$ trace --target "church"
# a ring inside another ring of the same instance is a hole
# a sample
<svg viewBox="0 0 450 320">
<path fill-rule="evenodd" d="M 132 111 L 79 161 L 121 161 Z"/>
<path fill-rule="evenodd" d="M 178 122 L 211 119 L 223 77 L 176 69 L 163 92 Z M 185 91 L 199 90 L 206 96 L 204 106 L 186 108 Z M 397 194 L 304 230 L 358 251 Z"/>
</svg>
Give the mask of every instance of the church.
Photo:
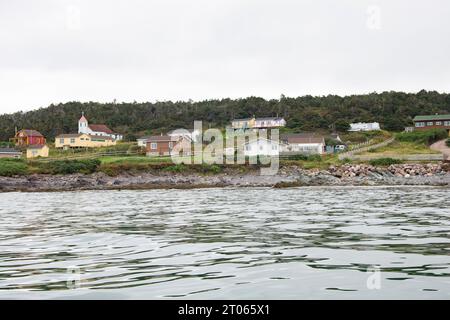
<svg viewBox="0 0 450 320">
<path fill-rule="evenodd" d="M 82 112 L 82 115 L 78 122 L 78 133 L 80 134 L 84 133 L 85 134 L 97 136 L 104 136 L 109 137 L 116 141 L 119 141 L 123 139 L 123 135 L 116 133 L 115 133 L 107 126 L 103 124 L 89 124 L 88 119 L 84 116 L 84 112 Z"/>
</svg>

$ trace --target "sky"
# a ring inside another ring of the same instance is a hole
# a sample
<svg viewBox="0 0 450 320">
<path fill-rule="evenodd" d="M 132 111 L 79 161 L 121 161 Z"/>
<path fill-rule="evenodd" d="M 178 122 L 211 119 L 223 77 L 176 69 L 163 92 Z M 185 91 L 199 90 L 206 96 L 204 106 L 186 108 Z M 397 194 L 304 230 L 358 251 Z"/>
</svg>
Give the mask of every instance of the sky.
<svg viewBox="0 0 450 320">
<path fill-rule="evenodd" d="M 217 98 L 259 96 L 266 98 L 279 98 L 281 94 L 288 96 L 340 94 L 344 95 L 386 91 L 418 92 L 422 89 L 450 92 L 450 0 L 228 0 L 108 0 L 0 0 L 0 114 L 45 107 L 50 104 L 71 101 L 128 101 L 201 100 Z"/>
</svg>

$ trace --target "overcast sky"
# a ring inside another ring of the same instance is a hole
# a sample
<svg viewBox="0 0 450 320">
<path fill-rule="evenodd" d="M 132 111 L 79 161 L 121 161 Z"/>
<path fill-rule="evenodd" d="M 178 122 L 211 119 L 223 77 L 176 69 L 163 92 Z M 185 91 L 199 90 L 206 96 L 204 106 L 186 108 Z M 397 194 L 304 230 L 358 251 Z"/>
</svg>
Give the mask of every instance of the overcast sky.
<svg viewBox="0 0 450 320">
<path fill-rule="evenodd" d="M 270 0 L 126 0 L 121 1 L 103 0 L 0 0 L 0 113 L 27 110 L 67 101 L 127 101 L 198 100 L 227 97 L 237 98 L 255 95 L 267 98 L 278 98 L 282 93 L 288 96 L 367 93 L 376 91 L 395 90 L 414 92 L 424 89 L 450 92 L 450 0 Z"/>
</svg>

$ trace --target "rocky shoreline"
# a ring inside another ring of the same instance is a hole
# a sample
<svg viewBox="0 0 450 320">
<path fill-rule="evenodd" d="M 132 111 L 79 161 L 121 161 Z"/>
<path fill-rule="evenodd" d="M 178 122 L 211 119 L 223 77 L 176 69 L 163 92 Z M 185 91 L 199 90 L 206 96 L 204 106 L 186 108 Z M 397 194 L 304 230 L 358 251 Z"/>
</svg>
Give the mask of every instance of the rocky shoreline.
<svg viewBox="0 0 450 320">
<path fill-rule="evenodd" d="M 376 167 L 368 165 L 354 165 L 332 166 L 325 170 L 312 169 L 306 170 L 296 166 L 283 166 L 276 176 L 261 176 L 257 170 L 242 173 L 238 171 L 229 170 L 218 174 L 206 175 L 197 174 L 141 172 L 137 173 L 126 172 L 116 176 L 109 176 L 103 173 L 96 173 L 88 175 L 79 174 L 63 175 L 50 175 L 38 174 L 26 176 L 0 177 L 0 192 L 12 192 L 16 191 L 31 192 L 58 191 L 89 190 L 145 189 L 150 189 L 228 187 L 270 187 L 279 188 L 303 186 L 355 186 L 410 185 L 450 186 L 450 168 L 448 164 L 400 164 L 387 167 Z"/>
</svg>

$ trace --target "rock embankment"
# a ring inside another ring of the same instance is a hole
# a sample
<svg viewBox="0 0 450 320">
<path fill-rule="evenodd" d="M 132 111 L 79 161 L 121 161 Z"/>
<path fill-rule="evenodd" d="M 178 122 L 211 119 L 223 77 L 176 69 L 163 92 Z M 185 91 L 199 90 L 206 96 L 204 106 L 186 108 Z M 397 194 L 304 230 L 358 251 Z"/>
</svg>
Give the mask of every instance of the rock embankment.
<svg viewBox="0 0 450 320">
<path fill-rule="evenodd" d="M 0 177 L 0 192 L 23 191 L 29 192 L 87 190 L 132 189 L 179 188 L 224 187 L 228 186 L 243 187 L 275 187 L 280 188 L 302 186 L 316 186 L 327 185 L 331 186 L 392 185 L 419 185 L 450 186 L 450 168 L 448 164 L 410 164 L 392 165 L 388 167 L 378 167 L 363 164 L 359 165 L 352 165 L 332 166 L 325 170 L 313 169 L 307 170 L 297 166 L 286 166 L 281 168 L 276 176 L 261 176 L 258 170 L 242 173 L 237 170 L 208 175 L 195 174 L 142 172 L 143 173 L 124 173 L 117 176 L 109 176 L 103 173 L 97 173 L 89 175 L 78 174 L 66 175 L 47 175 L 39 174 L 27 176 L 5 177 Z"/>
</svg>

